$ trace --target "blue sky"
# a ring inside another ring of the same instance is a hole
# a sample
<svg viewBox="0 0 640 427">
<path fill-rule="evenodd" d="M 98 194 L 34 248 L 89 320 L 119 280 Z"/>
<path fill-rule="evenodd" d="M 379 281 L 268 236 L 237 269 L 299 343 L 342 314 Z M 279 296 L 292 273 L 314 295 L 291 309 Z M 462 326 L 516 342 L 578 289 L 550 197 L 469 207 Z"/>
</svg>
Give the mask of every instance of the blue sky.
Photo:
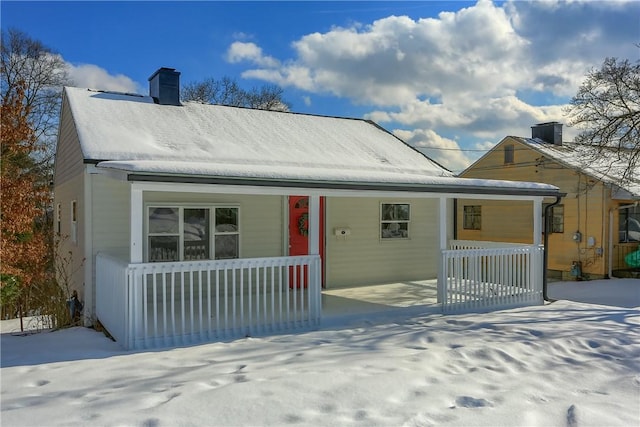
<svg viewBox="0 0 640 427">
<path fill-rule="evenodd" d="M 462 169 L 506 135 L 529 136 L 532 124 L 548 121 L 566 122 L 562 109 L 576 91 L 587 70 L 599 67 L 607 55 L 637 61 L 640 55 L 640 1 L 519 1 L 493 2 L 486 0 L 475 2 L 452 1 L 256 2 L 169 2 L 63 2 L 1 1 L 2 29 L 17 28 L 57 51 L 67 63 L 75 86 L 147 93 L 147 78 L 161 65 L 178 69 L 183 83 L 214 77 L 230 76 L 247 88 L 273 84 L 281 86 L 292 111 L 336 116 L 368 118 L 374 121 L 456 172 Z M 576 130 L 565 127 L 565 140 L 571 139 Z"/>
</svg>

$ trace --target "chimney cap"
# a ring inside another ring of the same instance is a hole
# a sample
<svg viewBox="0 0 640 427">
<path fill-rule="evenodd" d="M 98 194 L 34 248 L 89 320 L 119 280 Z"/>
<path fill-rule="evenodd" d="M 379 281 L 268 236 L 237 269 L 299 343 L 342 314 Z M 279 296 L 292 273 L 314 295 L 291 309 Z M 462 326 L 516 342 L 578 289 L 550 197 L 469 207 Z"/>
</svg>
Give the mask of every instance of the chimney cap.
<svg viewBox="0 0 640 427">
<path fill-rule="evenodd" d="M 541 123 L 531 126 L 532 132 L 532 138 L 537 138 L 547 143 L 550 143 L 558 146 L 562 146 L 562 129 L 563 125 L 559 122 L 555 121 L 549 122 Z"/>
<path fill-rule="evenodd" d="M 167 67 L 159 67 L 148 79 L 148 81 L 151 81 L 157 74 L 161 73 L 165 74 L 174 73 L 180 75 L 180 72 L 177 72 L 175 68 Z"/>
<path fill-rule="evenodd" d="M 549 126 L 552 125 L 561 124 L 560 122 L 556 121 L 552 121 L 548 122 L 538 123 L 531 127 L 545 126 Z"/>
</svg>

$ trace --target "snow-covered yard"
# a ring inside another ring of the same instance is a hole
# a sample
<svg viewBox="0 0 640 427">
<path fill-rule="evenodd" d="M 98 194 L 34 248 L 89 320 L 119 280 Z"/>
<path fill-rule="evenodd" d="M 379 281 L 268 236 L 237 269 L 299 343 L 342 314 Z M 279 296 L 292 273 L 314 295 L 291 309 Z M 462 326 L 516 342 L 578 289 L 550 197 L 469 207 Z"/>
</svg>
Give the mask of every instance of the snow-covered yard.
<svg viewBox="0 0 640 427">
<path fill-rule="evenodd" d="M 432 314 L 385 321 L 359 321 L 306 333 L 247 339 L 159 351 L 126 352 L 99 332 L 84 327 L 22 336 L 9 333 L 16 322 L 2 322 L 1 417 L 2 426 L 238 426 L 291 425 L 348 426 L 634 426 L 640 425 L 640 279 L 550 284 L 549 295 L 556 298 L 572 298 L 580 303 L 563 299 L 551 304 L 483 314 L 447 315 Z"/>
</svg>

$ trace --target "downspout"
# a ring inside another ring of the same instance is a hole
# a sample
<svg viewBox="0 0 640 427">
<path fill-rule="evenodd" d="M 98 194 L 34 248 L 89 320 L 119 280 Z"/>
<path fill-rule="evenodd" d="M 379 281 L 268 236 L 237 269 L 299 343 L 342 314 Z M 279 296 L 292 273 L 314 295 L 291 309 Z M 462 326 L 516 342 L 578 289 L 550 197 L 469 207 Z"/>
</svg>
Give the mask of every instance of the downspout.
<svg viewBox="0 0 640 427">
<path fill-rule="evenodd" d="M 624 205 L 609 209 L 609 236 L 608 261 L 609 259 L 608 274 L 609 278 L 612 278 L 613 262 L 613 213 L 615 210 L 619 210 L 632 208 L 638 206 L 640 202 L 637 201 L 632 204 Z"/>
<path fill-rule="evenodd" d="M 548 264 L 549 234 L 551 218 L 550 214 L 553 207 L 559 204 L 563 196 L 556 196 L 556 200 L 552 204 L 545 206 L 544 242 L 543 265 L 543 299 L 546 301 L 552 302 L 556 301 L 549 298 L 547 292 L 547 270 Z"/>
<path fill-rule="evenodd" d="M 458 210 L 458 199 L 454 197 L 453 202 L 453 240 L 457 240 L 458 236 L 457 226 L 458 226 L 457 214 Z"/>
</svg>

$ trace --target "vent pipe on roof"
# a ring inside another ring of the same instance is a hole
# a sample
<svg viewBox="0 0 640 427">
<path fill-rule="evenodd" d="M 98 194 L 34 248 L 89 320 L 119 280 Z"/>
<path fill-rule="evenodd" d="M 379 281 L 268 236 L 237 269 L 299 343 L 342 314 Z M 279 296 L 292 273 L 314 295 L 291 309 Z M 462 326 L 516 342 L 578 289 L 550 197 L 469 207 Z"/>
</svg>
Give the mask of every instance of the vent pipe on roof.
<svg viewBox="0 0 640 427">
<path fill-rule="evenodd" d="M 532 131 L 532 138 L 539 138 L 545 142 L 560 146 L 562 145 L 562 124 L 558 122 L 550 122 L 544 123 L 537 124 L 531 127 Z"/>
<path fill-rule="evenodd" d="M 155 103 L 162 105 L 171 105 L 180 106 L 180 81 L 179 83 L 180 72 L 178 72 L 173 68 L 160 67 L 148 80 L 149 82 L 149 95 L 153 98 Z"/>
</svg>

